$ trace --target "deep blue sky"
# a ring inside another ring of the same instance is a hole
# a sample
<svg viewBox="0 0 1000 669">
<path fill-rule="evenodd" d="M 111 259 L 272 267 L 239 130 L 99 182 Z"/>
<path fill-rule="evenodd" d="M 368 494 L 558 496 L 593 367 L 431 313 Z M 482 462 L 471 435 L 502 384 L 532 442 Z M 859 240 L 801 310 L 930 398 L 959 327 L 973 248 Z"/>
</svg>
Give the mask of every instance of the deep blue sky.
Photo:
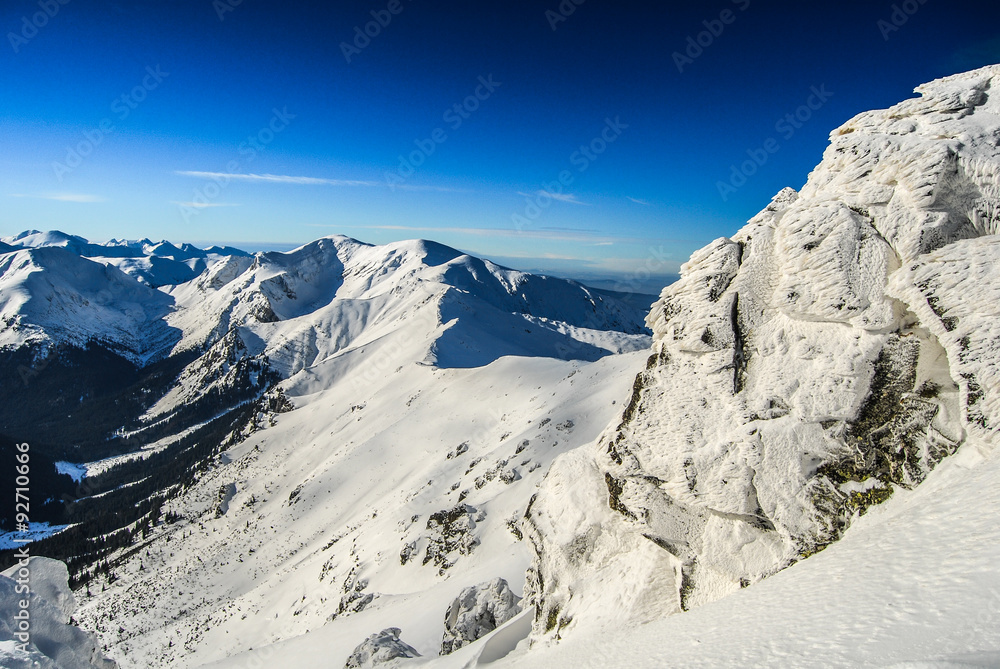
<svg viewBox="0 0 1000 669">
<path fill-rule="evenodd" d="M 673 272 L 693 249 L 736 230 L 784 186 L 800 187 L 821 157 L 829 132 L 858 112 L 898 103 L 923 81 L 1000 61 L 1000 10 L 995 2 L 908 0 L 912 16 L 890 33 L 894 2 L 781 3 L 752 0 L 676 3 L 586 0 L 553 31 L 549 11 L 559 12 L 560 0 L 532 2 L 398 0 L 401 11 L 347 63 L 342 47 L 390 1 L 282 2 L 259 0 L 61 0 L 2 0 L 0 24 L 0 235 L 53 227 L 94 239 L 145 237 L 279 247 L 338 232 L 376 243 L 405 238 L 432 238 L 515 266 L 577 276 Z M 781 147 L 744 185 L 723 199 L 717 184 L 770 137 Z M 679 73 L 674 56 L 726 10 L 730 24 Z M 833 94 L 793 133 L 775 123 L 810 100 L 813 87 Z M 434 152 L 393 188 L 386 180 L 420 141 Z M 574 152 L 602 135 L 615 140 L 592 160 Z M 206 173 L 276 175 L 272 179 L 231 178 L 219 189 Z M 546 197 L 564 170 L 573 178 L 556 199 Z M 445 113 L 478 91 L 482 100 L 469 100 L 472 112 Z M 545 204 L 537 212 L 527 207 L 527 197 Z M 491 78 L 500 84 L 491 92 L 479 82 Z M 608 118 L 627 126 L 606 130 Z M 265 140 L 254 149 L 247 138 Z"/>
</svg>

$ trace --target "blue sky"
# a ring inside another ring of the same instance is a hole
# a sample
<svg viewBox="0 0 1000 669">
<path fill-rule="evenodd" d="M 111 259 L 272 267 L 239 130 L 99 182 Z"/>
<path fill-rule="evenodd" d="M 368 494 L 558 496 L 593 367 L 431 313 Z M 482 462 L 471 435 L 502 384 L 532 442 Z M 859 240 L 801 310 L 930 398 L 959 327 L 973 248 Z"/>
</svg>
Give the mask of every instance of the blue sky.
<svg viewBox="0 0 1000 669">
<path fill-rule="evenodd" d="M 1000 11 L 995 2 L 951 1 L 801 3 L 742 0 L 690 3 L 583 0 L 440 2 L 405 0 L 279 3 L 262 0 L 4 0 L 0 19 L 0 235 L 28 229 L 59 229 L 96 240 L 143 237 L 283 249 L 327 234 L 345 234 L 373 243 L 428 237 L 518 267 L 583 278 L 671 274 L 693 249 L 736 230 L 784 186 L 800 187 L 821 156 L 831 130 L 861 111 L 893 105 L 923 81 L 1000 61 Z M 720 189 L 737 166 L 759 152 L 769 139 L 776 148 L 739 189 Z"/>
</svg>

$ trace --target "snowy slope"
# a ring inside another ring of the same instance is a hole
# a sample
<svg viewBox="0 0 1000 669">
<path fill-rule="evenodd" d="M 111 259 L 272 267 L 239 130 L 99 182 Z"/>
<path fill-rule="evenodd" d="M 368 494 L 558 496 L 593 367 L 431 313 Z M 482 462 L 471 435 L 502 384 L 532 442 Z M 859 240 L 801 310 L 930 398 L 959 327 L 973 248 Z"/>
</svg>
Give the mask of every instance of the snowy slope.
<svg viewBox="0 0 1000 669">
<path fill-rule="evenodd" d="M 648 317 L 656 341 L 645 371 L 638 375 L 628 407 L 593 446 L 557 460 L 527 514 L 526 529 L 536 553 L 528 579 L 527 598 L 536 608 L 534 628 L 537 637 L 571 638 L 578 627 L 647 622 L 731 595 L 829 546 L 869 509 L 921 483 L 936 465 L 963 444 L 993 442 L 998 418 L 996 366 L 1000 349 L 996 281 L 988 275 L 996 267 L 1000 173 L 1000 103 L 987 93 L 1000 76 L 997 66 L 930 83 L 917 89 L 922 96 L 885 111 L 863 113 L 832 134 L 831 145 L 800 194 L 787 189 L 732 239 L 721 239 L 691 256 L 678 283 L 666 289 Z M 728 597 L 713 612 L 736 606 Z"/>
<path fill-rule="evenodd" d="M 21 250 L 0 256 L 0 347 L 17 348 L 25 344 L 56 343 L 83 347 L 89 342 L 97 342 L 136 362 L 142 362 L 165 352 L 179 339 L 180 333 L 167 325 L 163 319 L 170 310 L 172 299 L 160 292 L 152 289 L 114 267 L 89 260 L 58 245 Z"/>
<path fill-rule="evenodd" d="M 279 417 L 263 412 L 244 427 L 243 440 L 195 476 L 197 484 L 181 491 L 174 480 L 161 481 L 165 513 L 183 517 L 177 524 L 161 524 L 138 546 L 110 558 L 116 579 L 92 583 L 78 618 L 97 632 L 123 666 L 159 666 L 175 659 L 193 666 L 300 635 L 328 623 L 344 659 L 364 637 L 396 624 L 406 627 L 407 640 L 426 655 L 441 647 L 444 609 L 464 588 L 502 576 L 520 594 L 529 555 L 518 541 L 517 519 L 555 455 L 593 440 L 610 417 L 650 339 L 637 308 L 573 282 L 524 274 L 425 240 L 373 246 L 340 236 L 320 239 L 288 253 L 235 254 L 212 261 L 195 279 L 154 289 L 120 270 L 126 262 L 155 263 L 163 252 L 180 258 L 184 249 L 139 243 L 96 245 L 60 233 L 30 234 L 10 240 L 25 247 L 0 259 L 8 264 L 0 290 L 18 327 L 8 328 L 9 346 L 23 345 L 29 327 L 42 342 L 98 342 L 143 363 L 158 355 L 186 362 L 138 424 L 117 430 L 116 437 L 138 438 L 139 451 L 79 465 L 89 476 L 170 448 L 212 415 L 190 410 L 203 400 L 223 413 L 233 409 L 227 398 L 256 398 L 277 381 L 296 409 Z M 440 602 L 442 611 L 428 617 L 426 606 Z"/>
<path fill-rule="evenodd" d="M 968 443 L 955 456 L 944 461 L 917 490 L 902 491 L 855 522 L 844 538 L 823 552 L 749 588 L 687 612 L 640 626 L 582 629 L 553 646 L 525 644 L 493 667 L 634 667 L 638 669 L 676 667 L 892 667 L 900 669 L 938 669 L 1000 666 L 1000 526 L 1000 463 L 994 446 L 989 451 Z M 444 659 L 427 665 L 443 669 L 463 665 Z"/>
<path fill-rule="evenodd" d="M 89 258 L 101 263 L 114 265 L 127 274 L 152 287 L 179 284 L 195 278 L 211 264 L 227 256 L 248 256 L 246 252 L 230 247 L 213 247 L 206 249 L 199 249 L 189 244 L 183 244 L 178 247 L 166 241 L 154 242 L 148 239 L 134 240 L 123 240 L 113 239 L 105 243 L 93 243 L 81 237 L 57 231 L 42 232 L 31 230 L 15 236 L 1 238 L 4 243 L 0 248 L 23 249 L 50 247 L 59 247 L 82 257 Z"/>
<path fill-rule="evenodd" d="M 435 654 L 441 645 L 446 607 L 465 587 L 503 576 L 519 594 L 530 555 L 511 530 L 555 455 L 592 440 L 614 412 L 629 382 L 626 370 L 641 361 L 643 353 L 606 357 L 594 363 L 508 356 L 479 369 L 439 369 L 418 363 L 423 348 L 400 329 L 377 346 L 346 352 L 300 373 L 286 385 L 297 408 L 229 452 L 187 493 L 170 504 L 186 520 L 162 529 L 163 535 L 116 571 L 119 580 L 83 604 L 79 617 L 87 628 L 98 630 L 122 666 L 198 666 L 234 655 L 232 666 L 241 666 L 256 654 L 270 662 L 287 642 L 318 648 L 313 661 L 298 657 L 295 666 L 328 666 L 332 656 L 340 665 L 363 638 L 386 627 L 402 627 L 404 640 L 425 655 Z M 371 376 L 365 371 L 384 360 L 385 370 Z"/>
<path fill-rule="evenodd" d="M 377 247 L 339 236 L 320 239 L 288 253 L 263 253 L 252 258 L 233 256 L 215 264 L 195 281 L 165 289 L 177 306 L 165 322 L 185 334 L 173 352 L 208 346 L 205 353 L 185 371 L 175 389 L 148 412 L 150 421 L 211 388 L 220 361 L 251 357 L 263 360 L 282 377 L 311 376 L 310 368 L 334 357 L 371 347 L 383 349 L 387 335 L 406 328 L 409 341 L 420 349 L 403 358 L 441 367 L 471 367 L 485 365 L 504 355 L 543 356 L 564 359 L 595 360 L 608 354 L 643 349 L 648 341 L 641 324 L 644 313 L 622 302 L 595 294 L 579 284 L 509 270 L 433 242 L 409 241 Z M 387 370 L 374 366 L 376 375 Z"/>
</svg>

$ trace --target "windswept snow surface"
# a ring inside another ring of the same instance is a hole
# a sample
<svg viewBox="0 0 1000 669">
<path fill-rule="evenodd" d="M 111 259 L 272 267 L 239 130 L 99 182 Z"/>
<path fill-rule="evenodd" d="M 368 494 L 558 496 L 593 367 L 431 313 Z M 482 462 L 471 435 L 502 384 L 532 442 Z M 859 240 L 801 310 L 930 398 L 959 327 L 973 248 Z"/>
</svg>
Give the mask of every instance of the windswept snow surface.
<svg viewBox="0 0 1000 669">
<path fill-rule="evenodd" d="M 855 522 L 842 540 L 821 553 L 751 587 L 688 612 L 640 626 L 582 629 L 557 645 L 522 648 L 492 667 L 633 667 L 637 669 L 704 667 L 896 667 L 901 668 L 1000 667 L 1000 478 L 1000 459 L 996 447 L 968 443 L 954 456 L 946 460 L 914 491 L 902 491 Z M 611 578 L 600 585 L 611 594 L 619 585 Z M 459 668 L 443 659 L 429 666 Z"/>
<path fill-rule="evenodd" d="M 554 456 L 593 440 L 613 414 L 629 383 L 628 370 L 642 363 L 644 352 L 605 357 L 593 363 L 507 356 L 479 369 L 437 369 L 406 358 L 425 350 L 403 330 L 383 342 L 384 372 L 366 377 L 366 367 L 379 364 L 379 349 L 349 352 L 329 359 L 290 380 L 288 395 L 297 408 L 233 449 L 186 494 L 164 507 L 186 517 L 115 572 L 120 579 L 84 603 L 78 618 L 99 631 L 123 667 L 242 665 L 257 656 L 266 664 L 296 648 L 296 666 L 338 666 L 368 636 L 390 627 L 402 628 L 401 638 L 427 657 L 441 649 L 446 609 L 465 588 L 499 577 L 507 580 L 516 594 L 521 592 L 530 553 L 511 531 Z"/>
<path fill-rule="evenodd" d="M 334 236 L 290 252 L 229 258 L 214 265 L 197 280 L 161 291 L 175 301 L 167 323 L 185 333 L 180 346 L 216 342 L 182 373 L 174 389 L 147 413 L 150 424 L 215 383 L 237 356 L 264 356 L 286 379 L 281 386 L 296 408 L 228 453 L 191 490 L 163 508 L 184 516 L 115 573 L 120 578 L 82 607 L 80 618 L 100 631 L 124 666 L 197 665 L 278 643 L 314 630 L 334 637 L 335 647 L 322 653 L 346 656 L 367 636 L 392 627 L 403 628 L 402 638 L 427 656 L 441 649 L 445 610 L 464 588 L 502 577 L 520 594 L 529 555 L 516 538 L 518 518 L 554 456 L 592 440 L 614 413 L 629 381 L 626 370 L 639 364 L 649 343 L 633 308 L 566 281 L 536 277 L 500 267 L 430 242 L 404 242 L 382 248 Z"/>
</svg>

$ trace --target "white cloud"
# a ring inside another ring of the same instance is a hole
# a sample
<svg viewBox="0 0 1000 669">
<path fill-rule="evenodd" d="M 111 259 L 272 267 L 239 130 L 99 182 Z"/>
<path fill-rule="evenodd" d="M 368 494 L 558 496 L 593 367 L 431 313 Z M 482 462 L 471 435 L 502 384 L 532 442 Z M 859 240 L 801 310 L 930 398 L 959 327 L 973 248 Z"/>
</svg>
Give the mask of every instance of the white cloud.
<svg viewBox="0 0 1000 669">
<path fill-rule="evenodd" d="M 359 186 L 377 186 L 384 185 L 380 182 L 355 180 L 330 179 L 301 176 L 278 175 L 268 174 L 248 174 L 194 171 L 175 171 L 178 175 L 204 179 L 219 180 L 225 181 L 230 180 L 305 185 Z"/>
<path fill-rule="evenodd" d="M 589 204 L 579 200 L 575 194 L 563 193 L 558 193 L 541 189 L 531 194 L 523 192 L 519 192 L 518 194 L 525 197 L 531 198 L 548 197 L 554 200 L 566 203 L 575 204 L 585 206 L 590 206 Z"/>
<path fill-rule="evenodd" d="M 55 201 L 78 203 L 96 203 L 107 201 L 102 197 L 88 194 L 72 193 L 48 193 L 26 194 L 9 194 L 10 197 L 19 197 L 50 200 Z"/>
<path fill-rule="evenodd" d="M 628 197 L 626 198 L 635 203 L 646 206 L 651 206 L 651 203 L 647 201 L 640 199 L 627 196 Z"/>
<path fill-rule="evenodd" d="M 224 182 L 231 181 L 301 185 L 312 185 L 344 187 L 390 187 L 389 182 L 345 179 L 333 179 L 303 176 L 264 174 L 253 174 L 195 171 L 174 171 L 177 175 Z M 407 191 L 462 192 L 467 192 L 445 187 L 421 185 L 402 184 L 392 186 L 392 188 Z"/>
<path fill-rule="evenodd" d="M 185 202 L 173 201 L 172 203 L 180 206 L 198 209 L 217 207 L 237 207 L 243 205 L 236 203 L 220 203 L 198 202 Z"/>
</svg>

